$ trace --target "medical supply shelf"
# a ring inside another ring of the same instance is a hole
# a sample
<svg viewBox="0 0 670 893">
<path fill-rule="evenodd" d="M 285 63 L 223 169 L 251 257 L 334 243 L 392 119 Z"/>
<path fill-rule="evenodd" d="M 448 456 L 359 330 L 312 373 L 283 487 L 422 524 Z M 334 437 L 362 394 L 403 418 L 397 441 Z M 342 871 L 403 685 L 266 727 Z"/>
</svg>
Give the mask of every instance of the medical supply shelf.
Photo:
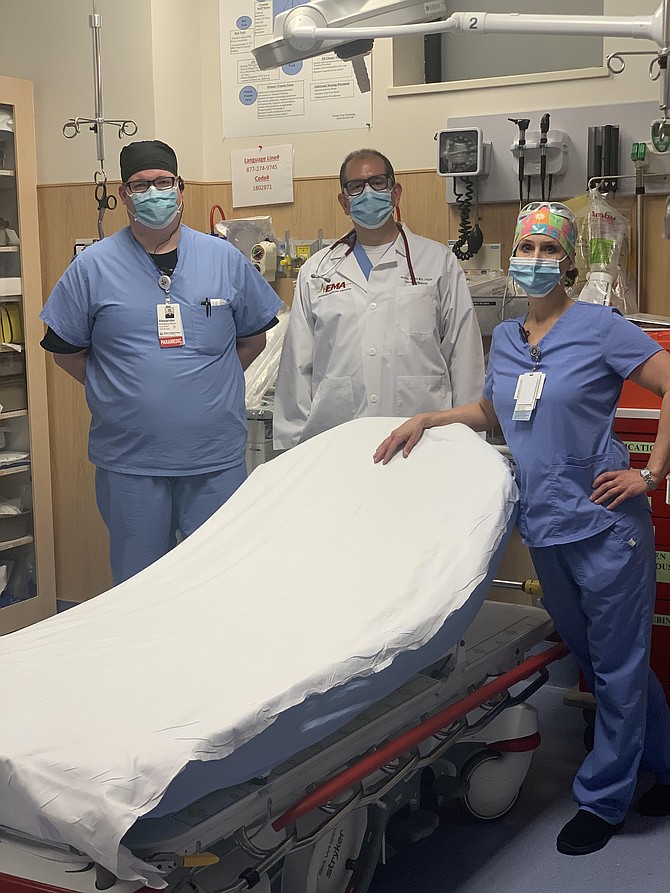
<svg viewBox="0 0 670 893">
<path fill-rule="evenodd" d="M 45 355 L 39 344 L 44 331 L 38 315 L 42 305 L 33 97 L 31 82 L 0 76 L 0 636 L 55 613 L 55 579 L 50 460 Z"/>
<path fill-rule="evenodd" d="M 33 542 L 33 538 L 30 534 L 20 537 L 13 540 L 4 541 L 0 541 L 0 552 L 15 548 L 19 546 L 29 544 Z"/>
<path fill-rule="evenodd" d="M 23 464 L 21 465 L 13 466 L 6 468 L 0 469 L 0 476 L 2 476 L 21 473 L 30 471 L 30 464 Z"/>
</svg>

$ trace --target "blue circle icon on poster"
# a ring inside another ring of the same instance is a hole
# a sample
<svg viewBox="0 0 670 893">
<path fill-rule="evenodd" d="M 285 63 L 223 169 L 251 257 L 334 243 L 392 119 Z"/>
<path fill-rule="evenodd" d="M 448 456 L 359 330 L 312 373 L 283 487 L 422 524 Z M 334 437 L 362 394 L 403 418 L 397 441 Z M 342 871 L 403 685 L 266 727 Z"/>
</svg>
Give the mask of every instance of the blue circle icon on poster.
<svg viewBox="0 0 670 893">
<path fill-rule="evenodd" d="M 294 62 L 288 63 L 282 66 L 282 70 L 286 75 L 291 76 L 295 76 L 301 71 L 303 67 L 303 61 Z"/>
<path fill-rule="evenodd" d="M 257 98 L 257 90 L 252 86 L 246 86 L 239 92 L 239 98 L 241 103 L 248 106 L 252 105 L 256 102 Z"/>
<path fill-rule="evenodd" d="M 252 24 L 252 19 L 248 16 L 241 16 L 236 23 L 236 27 L 240 30 L 246 30 L 250 28 Z"/>
</svg>

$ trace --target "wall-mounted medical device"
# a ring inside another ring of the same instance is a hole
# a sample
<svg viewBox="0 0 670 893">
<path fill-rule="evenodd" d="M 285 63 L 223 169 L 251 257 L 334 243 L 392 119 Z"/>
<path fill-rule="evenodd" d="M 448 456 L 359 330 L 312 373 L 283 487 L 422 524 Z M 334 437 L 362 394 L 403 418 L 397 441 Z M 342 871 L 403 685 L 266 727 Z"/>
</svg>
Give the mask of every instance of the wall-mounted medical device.
<svg viewBox="0 0 670 893">
<path fill-rule="evenodd" d="M 644 142 L 634 142 L 631 151 L 631 158 L 634 163 L 636 168 L 641 168 L 646 176 L 653 176 L 657 177 L 670 176 L 670 153 L 657 151 L 652 141 L 646 141 Z"/>
<path fill-rule="evenodd" d="M 618 187 L 618 178 L 620 174 L 620 129 L 618 125 L 607 125 L 588 127 L 587 183 L 593 178 L 599 178 L 601 191 L 616 191 Z"/>
<path fill-rule="evenodd" d="M 274 282 L 276 277 L 277 267 L 277 246 L 274 241 L 264 240 L 253 245 L 250 251 L 250 258 L 253 265 L 267 281 Z"/>
<path fill-rule="evenodd" d="M 484 142 L 481 128 L 475 127 L 457 129 L 451 128 L 438 132 L 435 137 L 438 143 L 437 171 L 441 176 L 453 178 L 453 190 L 456 202 L 459 208 L 459 239 L 452 244 L 452 251 L 460 261 L 468 261 L 481 249 L 483 242 L 483 235 L 479 225 L 478 213 L 474 214 L 474 224 L 471 219 L 471 213 L 473 200 L 478 201 L 475 196 L 476 178 L 488 173 L 487 166 L 488 154 Z"/>
<path fill-rule="evenodd" d="M 474 127 L 465 129 L 446 129 L 439 132 L 436 136 L 438 143 L 438 154 L 437 171 L 439 175 L 447 177 L 474 177 L 488 173 L 485 169 L 485 153 L 482 132 L 480 128 Z"/>
<path fill-rule="evenodd" d="M 520 148 L 518 138 L 513 142 L 510 148 L 513 156 L 513 166 L 515 171 L 519 171 L 519 157 L 523 152 L 524 160 L 524 176 L 541 176 L 541 158 L 543 150 L 541 143 L 542 134 L 538 131 L 527 130 L 525 136 L 526 142 L 525 147 Z M 546 142 L 544 149 L 546 156 L 546 174 L 555 176 L 563 173 L 567 170 L 568 156 L 568 137 L 566 133 L 560 130 L 549 130 L 546 135 Z"/>
</svg>

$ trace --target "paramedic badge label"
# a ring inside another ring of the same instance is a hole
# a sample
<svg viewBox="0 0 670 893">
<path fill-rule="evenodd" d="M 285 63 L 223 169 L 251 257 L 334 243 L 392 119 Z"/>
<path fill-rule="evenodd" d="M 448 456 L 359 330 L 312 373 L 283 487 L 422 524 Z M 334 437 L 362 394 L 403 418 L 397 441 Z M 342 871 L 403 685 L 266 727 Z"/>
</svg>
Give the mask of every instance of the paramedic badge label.
<svg viewBox="0 0 670 893">
<path fill-rule="evenodd" d="M 180 306 L 172 303 L 163 303 L 157 305 L 158 339 L 160 348 L 166 348 L 179 347 L 184 345 L 185 341 L 181 317 Z"/>
</svg>

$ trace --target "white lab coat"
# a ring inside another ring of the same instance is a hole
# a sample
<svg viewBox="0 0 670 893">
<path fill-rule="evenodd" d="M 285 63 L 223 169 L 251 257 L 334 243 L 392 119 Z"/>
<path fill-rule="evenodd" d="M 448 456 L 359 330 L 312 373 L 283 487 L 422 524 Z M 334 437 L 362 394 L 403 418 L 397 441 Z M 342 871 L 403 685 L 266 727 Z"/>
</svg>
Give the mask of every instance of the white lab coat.
<svg viewBox="0 0 670 893">
<path fill-rule="evenodd" d="M 279 368 L 274 409 L 274 446 L 285 450 L 327 429 L 361 416 L 407 417 L 423 411 L 439 410 L 479 400 L 483 389 L 484 365 L 481 335 L 463 271 L 451 251 L 442 244 L 416 235 L 403 226 L 417 283 L 412 285 L 401 234 L 372 270 L 367 281 L 353 253 L 346 255 L 347 245 L 321 251 L 307 261 L 300 270 Z"/>
</svg>

